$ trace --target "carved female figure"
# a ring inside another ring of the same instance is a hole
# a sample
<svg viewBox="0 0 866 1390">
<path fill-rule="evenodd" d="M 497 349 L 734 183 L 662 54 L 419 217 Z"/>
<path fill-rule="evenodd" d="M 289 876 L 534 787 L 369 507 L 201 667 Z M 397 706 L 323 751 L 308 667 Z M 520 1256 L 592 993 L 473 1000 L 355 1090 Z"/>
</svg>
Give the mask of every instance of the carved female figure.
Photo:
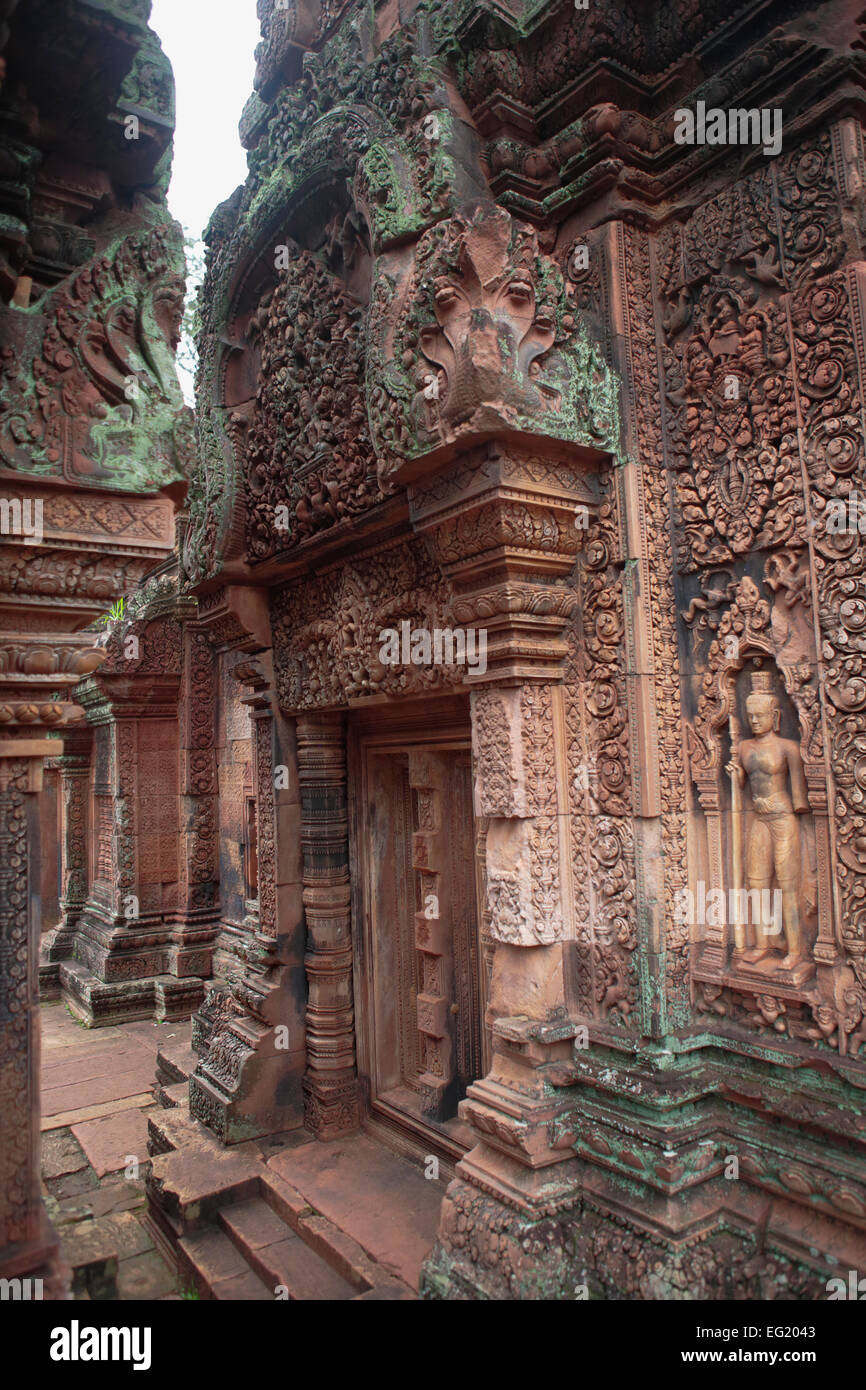
<svg viewBox="0 0 866 1390">
<path fill-rule="evenodd" d="M 747 717 L 754 736 L 735 747 L 727 771 L 741 790 L 748 779 L 753 808 L 753 818 L 746 849 L 746 874 L 750 893 L 769 891 L 775 878 L 782 900 L 782 924 L 787 950 L 779 966 L 790 971 L 804 959 L 801 919 L 802 882 L 799 816 L 809 811 L 804 768 L 798 745 L 778 735 L 781 711 L 772 689 L 772 674 L 758 671 L 752 675 L 752 691 L 746 702 Z M 742 960 L 753 965 L 770 957 L 776 927 L 763 919 L 754 921 L 755 945 L 743 951 Z"/>
</svg>

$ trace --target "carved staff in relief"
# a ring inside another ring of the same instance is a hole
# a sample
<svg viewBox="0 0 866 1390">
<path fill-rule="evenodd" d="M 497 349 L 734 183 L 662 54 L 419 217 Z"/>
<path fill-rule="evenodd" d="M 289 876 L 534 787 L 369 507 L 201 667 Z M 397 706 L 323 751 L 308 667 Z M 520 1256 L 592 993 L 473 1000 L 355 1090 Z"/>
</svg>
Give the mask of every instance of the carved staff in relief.
<svg viewBox="0 0 866 1390">
<path fill-rule="evenodd" d="M 741 737 L 738 720 L 732 713 L 729 718 L 731 748 L 731 760 L 727 767 L 731 780 L 733 896 L 733 926 L 734 946 L 736 951 L 744 951 L 746 944 L 745 925 L 743 919 L 744 878 L 743 863 L 743 781 L 739 761 L 739 752 Z"/>
</svg>

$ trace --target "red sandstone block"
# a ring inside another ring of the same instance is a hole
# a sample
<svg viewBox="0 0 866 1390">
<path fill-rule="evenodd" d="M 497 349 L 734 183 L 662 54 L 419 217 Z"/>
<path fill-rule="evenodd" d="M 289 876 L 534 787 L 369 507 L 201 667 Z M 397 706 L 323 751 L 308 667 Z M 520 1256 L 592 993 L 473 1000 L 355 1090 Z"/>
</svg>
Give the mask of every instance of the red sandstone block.
<svg viewBox="0 0 866 1390">
<path fill-rule="evenodd" d="M 319 1216 L 309 1216 L 301 1219 L 298 1234 L 360 1293 L 372 1289 L 384 1274 L 366 1254 L 360 1245 L 326 1218 Z"/>
<path fill-rule="evenodd" d="M 273 1294 L 251 1269 L 246 1272 L 219 1282 L 213 1287 L 214 1299 L 221 1301 L 273 1301 Z"/>
<path fill-rule="evenodd" d="M 302 1194 L 269 1166 L 262 1177 L 261 1186 L 263 1198 L 286 1223 L 296 1232 L 302 1215 L 312 1215 L 312 1207 Z"/>
<path fill-rule="evenodd" d="M 191 1276 L 204 1297 L 215 1297 L 214 1287 L 221 1282 L 248 1273 L 249 1269 L 243 1257 L 228 1238 L 220 1231 L 208 1229 L 183 1237 L 178 1244 L 179 1268 L 182 1278 Z"/>
<path fill-rule="evenodd" d="M 289 1299 L 298 1301 L 333 1300 L 343 1301 L 352 1299 L 357 1291 L 300 1239 L 290 1234 L 282 1241 L 255 1252 L 254 1267 L 265 1284 L 274 1291 L 287 1290 Z"/>
<path fill-rule="evenodd" d="M 174 1270 L 169 1268 L 156 1250 L 149 1250 L 119 1262 L 116 1279 L 118 1300 L 148 1301 L 177 1296 L 176 1291 L 177 1277 Z"/>
<path fill-rule="evenodd" d="M 147 1160 L 147 1145 L 148 1123 L 146 1108 L 124 1111 L 114 1115 L 73 1125 L 72 1131 L 99 1177 L 126 1167 L 131 1158 L 137 1158 L 140 1168 Z"/>
<path fill-rule="evenodd" d="M 268 1169 L 301 1189 L 314 1207 L 361 1246 L 388 1274 L 395 1276 L 417 1290 L 421 1264 L 435 1242 L 444 1183 L 426 1180 L 419 1168 L 380 1147 L 366 1135 L 356 1134 L 343 1139 L 309 1144 L 276 1155 L 268 1162 Z"/>
<path fill-rule="evenodd" d="M 284 1239 L 290 1232 L 284 1220 L 261 1198 L 253 1198 L 219 1211 L 219 1224 L 236 1246 L 244 1253 L 249 1250 L 256 1250 Z"/>
<path fill-rule="evenodd" d="M 92 1105 L 148 1092 L 154 1085 L 154 1067 L 152 1058 L 148 1057 L 135 1064 L 129 1069 L 114 1071 L 79 1084 L 49 1084 L 43 1091 L 42 1115 L 48 1116 L 80 1109 Z"/>
<path fill-rule="evenodd" d="M 355 1301 L 417 1301 L 417 1295 L 399 1280 L 391 1280 L 377 1286 L 362 1294 L 357 1295 Z"/>
</svg>

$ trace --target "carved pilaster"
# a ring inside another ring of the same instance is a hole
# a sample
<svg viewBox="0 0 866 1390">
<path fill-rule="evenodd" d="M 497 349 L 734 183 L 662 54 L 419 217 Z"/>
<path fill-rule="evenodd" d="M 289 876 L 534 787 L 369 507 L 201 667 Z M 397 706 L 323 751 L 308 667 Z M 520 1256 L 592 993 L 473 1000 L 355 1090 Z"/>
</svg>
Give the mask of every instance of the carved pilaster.
<svg viewBox="0 0 866 1390">
<path fill-rule="evenodd" d="M 94 730 L 93 780 L 90 812 L 94 833 L 88 896 L 77 925 L 73 960 L 61 962 L 60 981 L 71 1005 L 93 1025 L 148 1017 L 179 1018 L 188 1016 L 203 998 L 202 976 L 209 974 L 212 927 L 207 911 L 203 921 L 189 911 L 188 891 L 199 870 L 196 818 L 181 824 L 180 807 L 190 808 L 185 792 L 198 775 L 196 757 L 203 751 L 202 775 L 206 778 L 208 749 L 198 749 L 184 722 L 179 700 L 184 656 L 184 608 L 171 588 L 153 600 L 151 612 L 112 633 L 100 672 L 76 687 L 76 696 Z M 181 728 L 186 728 L 186 748 L 181 747 Z"/>
<path fill-rule="evenodd" d="M 345 739 L 343 719 L 339 713 L 300 717 L 297 726 L 299 775 L 302 807 L 303 897 L 307 926 L 306 970 L 309 988 L 307 1015 L 307 1045 L 308 1067 L 304 1083 L 306 1124 L 322 1140 L 355 1128 L 358 1123 L 357 1079 L 355 1065 Z"/>
<path fill-rule="evenodd" d="M 0 1147 L 0 1276 L 7 1278 L 46 1274 L 57 1253 L 57 1240 L 44 1212 L 39 1188 L 40 1144 L 38 973 L 39 919 L 39 824 L 37 794 L 41 789 L 43 758 L 57 753 L 56 741 L 24 737 L 0 740 L 0 1107 L 3 1117 L 3 1141 Z"/>
<path fill-rule="evenodd" d="M 571 869 L 571 820 L 568 743 L 562 680 L 568 648 L 567 629 L 576 609 L 575 564 L 593 533 L 603 502 L 599 473 L 602 455 L 563 443 L 536 451 L 527 442 L 504 438 L 468 449 L 451 469 L 410 489 L 410 512 L 415 528 L 429 537 L 435 556 L 454 587 L 452 613 L 461 626 L 486 630 L 487 670 L 471 674 L 476 816 L 487 821 L 485 922 L 495 947 L 487 1019 L 492 1026 L 493 1056 L 489 1074 L 469 1087 L 459 1115 L 474 1129 L 478 1144 L 457 1166 L 458 1179 L 527 1214 L 573 1200 L 575 1167 L 572 1151 L 555 1145 L 552 1135 L 562 1103 L 551 1095 L 542 1069 L 568 1058 L 576 1028 L 567 1015 L 566 954 L 578 934 Z M 448 1242 L 447 1209 L 440 1237 Z"/>
<path fill-rule="evenodd" d="M 275 797 L 273 742 L 274 738 L 274 721 L 270 706 L 253 709 L 255 764 L 254 768 L 255 784 L 258 858 L 258 911 L 259 929 L 264 938 L 273 939 L 276 933 Z"/>
<path fill-rule="evenodd" d="M 248 933 L 238 949 L 244 969 L 225 983 L 214 987 L 194 1020 L 193 1039 L 201 1059 L 190 1079 L 190 1112 L 228 1144 L 300 1126 L 302 1119 L 301 1084 L 304 1062 L 302 1007 L 296 982 L 302 931 L 297 807 L 298 782 L 293 745 L 271 705 L 271 656 L 264 652 L 257 660 L 246 659 L 234 668 L 234 677 L 253 687 L 253 694 L 244 700 L 252 713 L 259 899 L 249 904 Z M 278 851 L 278 823 L 284 832 Z"/>
<path fill-rule="evenodd" d="M 552 1197 L 551 1165 L 564 1165 L 560 1178 L 566 1192 L 570 1178 L 569 1153 L 552 1147 L 550 1125 L 557 1111 L 538 1069 L 565 1056 L 576 1028 L 567 1018 L 562 944 L 577 935 L 568 862 L 571 823 L 567 799 L 565 729 L 561 687 L 528 683 L 520 687 L 473 691 L 473 752 L 476 771 L 476 816 L 487 818 L 486 859 L 488 933 L 496 942 L 488 1013 L 493 1029 L 493 1064 L 487 1077 L 471 1086 L 459 1113 L 473 1125 L 480 1143 L 457 1169 L 507 1201 L 531 1204 L 540 1186 Z"/>
<path fill-rule="evenodd" d="M 87 900 L 88 888 L 88 797 L 90 774 L 91 729 L 85 726 L 66 736 L 63 756 L 56 759 L 60 777 L 61 809 L 61 832 L 60 847 L 61 877 L 60 922 L 42 936 L 40 978 L 43 989 L 49 988 L 56 992 L 58 985 L 58 962 L 71 958 L 78 922 Z"/>
<path fill-rule="evenodd" d="M 168 954 L 172 974 L 207 977 L 211 975 L 213 942 L 219 904 L 217 851 L 218 795 L 215 746 L 216 734 L 217 670 L 214 652 L 204 633 L 189 623 L 183 630 L 183 678 L 179 717 L 181 735 L 179 809 L 181 844 L 179 892 L 181 915 Z"/>
</svg>

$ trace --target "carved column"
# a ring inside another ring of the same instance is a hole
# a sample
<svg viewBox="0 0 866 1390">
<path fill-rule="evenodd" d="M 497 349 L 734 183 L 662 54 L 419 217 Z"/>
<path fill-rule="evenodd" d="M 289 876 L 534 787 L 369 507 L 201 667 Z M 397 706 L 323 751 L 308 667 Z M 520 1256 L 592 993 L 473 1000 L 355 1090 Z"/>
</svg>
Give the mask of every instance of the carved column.
<svg viewBox="0 0 866 1390">
<path fill-rule="evenodd" d="M 61 984 L 72 1006 L 93 1025 L 145 1018 L 186 1018 L 203 998 L 203 980 L 194 970 L 209 971 L 212 924 L 207 906 L 202 920 L 189 909 L 190 876 L 199 873 L 198 838 L 206 834 L 178 780 L 183 775 L 185 789 L 195 773 L 195 747 L 182 757 L 179 722 L 183 631 L 175 589 L 170 586 L 166 597 L 153 599 L 154 613 L 112 633 L 106 659 L 96 675 L 76 686 L 75 693 L 94 729 L 94 770 L 91 811 L 95 844 L 88 897 L 77 926 L 73 960 L 60 963 Z M 181 807 L 188 817 L 181 825 Z"/>
<path fill-rule="evenodd" d="M 0 738 L 0 1107 L 3 1123 L 3 1140 L 0 1146 L 0 1278 L 49 1278 L 48 1296 L 62 1294 L 55 1266 L 58 1244 L 44 1210 L 40 1194 L 40 1140 L 38 974 L 39 938 L 39 817 L 37 795 L 42 787 L 43 758 L 57 753 L 56 741 L 24 735 L 19 738 Z"/>
<path fill-rule="evenodd" d="M 235 669 L 235 675 L 255 686 L 256 692 L 248 701 L 253 716 L 254 782 L 257 838 L 263 867 L 259 879 L 259 899 L 248 917 L 249 935 L 240 946 L 244 971 L 213 987 L 194 1024 L 194 1045 L 202 1058 L 190 1080 L 190 1114 L 212 1129 L 226 1144 L 290 1127 L 291 1116 L 284 1116 L 276 1098 L 278 1079 L 274 1072 L 274 1035 L 268 1024 L 268 995 L 274 985 L 273 974 L 277 966 L 274 874 L 274 790 L 273 719 L 268 696 L 268 683 L 257 662 L 248 661 Z M 262 1064 L 267 1072 L 266 1094 L 262 1094 Z"/>
<path fill-rule="evenodd" d="M 309 988 L 307 1016 L 307 1071 L 304 1083 L 306 1126 L 321 1139 L 328 1139 L 358 1127 L 357 1077 L 355 1063 L 345 738 L 343 715 L 335 713 L 300 717 L 297 722 L 298 758 L 302 813 L 303 897 L 307 926 L 306 970 Z"/>
<path fill-rule="evenodd" d="M 88 830 L 88 796 L 92 732 L 86 725 L 66 735 L 63 755 L 57 759 L 60 773 L 61 807 L 61 873 L 62 877 L 61 918 L 57 926 L 42 937 L 41 951 L 40 981 L 44 993 L 46 985 L 59 989 L 59 962 L 72 957 L 76 928 L 87 900 L 88 886 L 87 838 Z"/>
</svg>

